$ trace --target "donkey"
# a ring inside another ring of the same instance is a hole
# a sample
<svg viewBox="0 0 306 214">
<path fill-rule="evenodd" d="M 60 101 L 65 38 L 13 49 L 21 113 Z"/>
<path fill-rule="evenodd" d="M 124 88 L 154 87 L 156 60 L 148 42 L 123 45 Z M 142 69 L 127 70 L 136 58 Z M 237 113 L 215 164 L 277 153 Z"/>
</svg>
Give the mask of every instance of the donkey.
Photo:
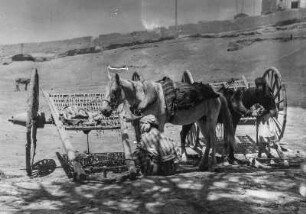
<svg viewBox="0 0 306 214">
<path fill-rule="evenodd" d="M 135 81 L 122 79 L 117 73 L 112 78 L 108 72 L 109 81 L 106 88 L 105 99 L 103 102 L 101 110 L 102 114 L 107 117 L 111 115 L 114 110 L 121 104 L 126 102 L 135 110 L 141 114 L 140 117 L 152 114 L 158 118 L 159 123 L 158 128 L 160 132 L 164 132 L 164 127 L 166 122 L 178 125 L 187 125 L 196 122 L 198 125 L 202 133 L 208 141 L 207 146 L 198 166 L 200 170 L 205 170 L 209 169 L 214 165 L 215 145 L 216 140 L 215 131 L 218 118 L 220 114 L 224 125 L 225 141 L 234 148 L 234 132 L 231 115 L 228 109 L 226 98 L 220 94 L 213 98 L 202 100 L 187 109 L 177 109 L 172 115 L 167 107 L 163 87 L 161 82 L 147 81 Z M 188 83 L 174 82 L 175 85 L 179 87 L 189 87 Z M 212 161 L 209 161 L 209 153 L 212 148 Z"/>
<path fill-rule="evenodd" d="M 245 89 L 238 89 L 235 91 L 232 89 L 223 87 L 218 91 L 225 96 L 228 104 L 229 111 L 231 112 L 232 120 L 233 124 L 234 134 L 235 136 L 237 126 L 240 120 L 243 115 L 249 116 L 253 114 L 249 108 L 256 104 L 260 104 L 265 109 L 261 117 L 266 117 L 275 116 L 277 113 L 277 108 L 272 90 L 263 78 L 257 78 L 255 81 L 256 87 L 252 87 Z M 185 147 L 185 141 L 186 137 L 192 126 L 192 124 L 182 126 L 181 135 L 181 144 Z M 231 144 L 227 144 L 229 145 L 229 154 L 228 158 L 230 163 L 234 163 L 236 160 L 234 156 L 234 149 Z M 222 123 L 221 117 L 218 120 L 219 123 Z"/>
<path fill-rule="evenodd" d="M 20 91 L 20 89 L 19 85 L 21 84 L 25 85 L 25 91 L 27 91 L 28 84 L 30 83 L 30 78 L 19 78 L 15 79 L 15 85 L 16 89 L 14 90 L 19 91 Z"/>
</svg>

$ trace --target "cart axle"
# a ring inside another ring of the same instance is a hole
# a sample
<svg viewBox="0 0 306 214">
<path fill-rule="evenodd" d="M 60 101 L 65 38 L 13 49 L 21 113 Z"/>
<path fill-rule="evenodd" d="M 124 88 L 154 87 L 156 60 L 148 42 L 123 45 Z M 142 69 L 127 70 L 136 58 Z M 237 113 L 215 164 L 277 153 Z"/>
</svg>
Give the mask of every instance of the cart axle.
<svg viewBox="0 0 306 214">
<path fill-rule="evenodd" d="M 12 116 L 11 117 L 8 121 L 14 124 L 19 125 L 26 127 L 27 113 L 25 112 L 26 113 L 22 113 Z M 46 120 L 44 112 L 40 112 L 36 115 L 38 116 L 35 118 L 37 126 L 37 128 L 44 128 L 44 125 L 47 124 L 53 124 L 52 119 L 50 119 Z"/>
</svg>

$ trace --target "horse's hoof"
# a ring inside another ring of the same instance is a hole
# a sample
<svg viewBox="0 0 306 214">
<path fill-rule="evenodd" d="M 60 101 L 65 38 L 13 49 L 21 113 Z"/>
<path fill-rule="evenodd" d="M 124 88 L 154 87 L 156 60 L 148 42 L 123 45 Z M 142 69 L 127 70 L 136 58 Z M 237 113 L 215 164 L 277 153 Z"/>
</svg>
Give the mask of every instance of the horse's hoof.
<svg viewBox="0 0 306 214">
<path fill-rule="evenodd" d="M 187 158 L 181 158 L 180 162 L 183 163 L 187 163 L 188 162 Z"/>
<path fill-rule="evenodd" d="M 209 171 L 209 167 L 207 165 L 203 166 L 199 165 L 198 168 L 199 171 Z"/>
<path fill-rule="evenodd" d="M 181 158 L 180 162 L 185 163 L 187 163 L 188 159 L 187 160 L 187 155 L 186 154 L 182 154 L 181 157 Z"/>
<path fill-rule="evenodd" d="M 238 165 L 238 163 L 237 159 L 233 158 L 229 158 L 228 161 L 229 164 L 234 165 Z"/>
<path fill-rule="evenodd" d="M 266 153 L 267 158 L 271 159 L 276 158 L 270 153 Z"/>
<path fill-rule="evenodd" d="M 137 171 L 135 167 L 130 167 L 129 170 L 129 176 L 130 180 L 136 180 L 137 176 Z"/>
<path fill-rule="evenodd" d="M 281 150 L 281 151 L 286 152 L 289 150 L 287 149 L 282 146 L 280 146 Z"/>
</svg>

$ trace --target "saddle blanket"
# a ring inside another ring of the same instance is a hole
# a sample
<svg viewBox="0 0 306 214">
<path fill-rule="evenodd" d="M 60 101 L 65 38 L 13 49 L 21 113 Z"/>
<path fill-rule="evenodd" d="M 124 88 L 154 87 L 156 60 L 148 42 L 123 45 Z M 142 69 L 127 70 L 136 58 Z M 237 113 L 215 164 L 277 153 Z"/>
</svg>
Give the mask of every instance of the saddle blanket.
<svg viewBox="0 0 306 214">
<path fill-rule="evenodd" d="M 177 110 L 188 109 L 197 105 L 205 100 L 206 100 L 218 97 L 219 95 L 209 84 L 205 84 L 196 82 L 192 84 L 178 82 L 174 82 L 173 80 L 168 77 L 164 77 L 164 78 L 158 82 L 161 83 L 163 90 L 165 98 L 166 106 L 167 110 L 170 115 L 170 118 L 172 118 Z"/>
</svg>

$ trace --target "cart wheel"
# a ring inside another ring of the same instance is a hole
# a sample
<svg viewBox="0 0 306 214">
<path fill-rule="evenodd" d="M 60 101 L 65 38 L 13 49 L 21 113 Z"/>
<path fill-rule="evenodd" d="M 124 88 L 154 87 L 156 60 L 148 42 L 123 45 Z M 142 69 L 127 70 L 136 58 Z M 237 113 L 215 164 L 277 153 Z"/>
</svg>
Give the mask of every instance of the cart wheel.
<svg viewBox="0 0 306 214">
<path fill-rule="evenodd" d="M 277 129 L 276 133 L 278 137 L 279 140 L 281 140 L 284 134 L 285 129 L 286 125 L 287 113 L 287 100 L 285 84 L 283 83 L 282 82 L 282 78 L 280 73 L 276 68 L 272 67 L 269 67 L 265 72 L 263 76 L 263 77 L 272 90 L 272 91 L 278 112 L 276 117 L 273 117 L 273 120 Z"/>
<path fill-rule="evenodd" d="M 195 123 L 194 123 L 191 128 L 186 137 L 186 145 L 193 149 L 196 149 L 199 145 L 199 137 L 200 131 L 198 125 Z"/>
<path fill-rule="evenodd" d="M 36 137 L 37 133 L 37 121 L 36 121 L 38 113 L 39 103 L 39 82 L 37 69 L 34 69 L 32 73 L 31 82 L 30 82 L 28 99 L 27 102 L 28 106 L 27 111 L 27 118 L 26 125 L 27 129 L 26 136 L 27 141 L 26 144 L 26 167 L 27 175 L 30 176 L 32 175 L 32 171 L 33 167 L 35 154 L 37 139 Z"/>
</svg>

